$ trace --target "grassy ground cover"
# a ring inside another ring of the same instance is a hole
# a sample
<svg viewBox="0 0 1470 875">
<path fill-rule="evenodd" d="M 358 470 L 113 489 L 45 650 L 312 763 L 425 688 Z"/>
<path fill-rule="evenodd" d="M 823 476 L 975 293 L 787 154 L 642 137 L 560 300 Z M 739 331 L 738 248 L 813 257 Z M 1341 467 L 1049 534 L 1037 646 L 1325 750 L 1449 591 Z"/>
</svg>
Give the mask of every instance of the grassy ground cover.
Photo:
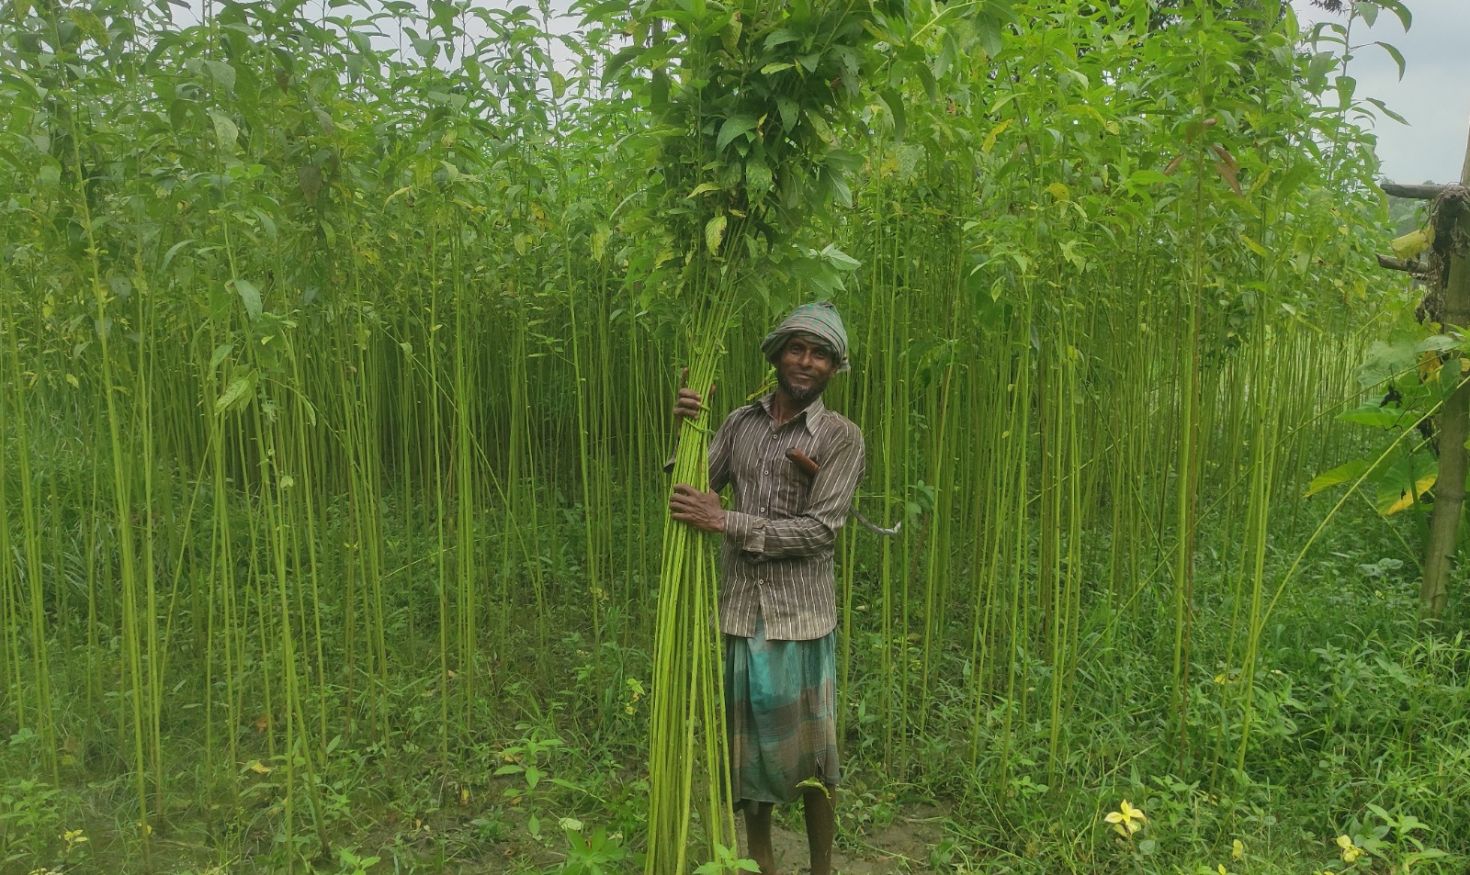
<svg viewBox="0 0 1470 875">
<path fill-rule="evenodd" d="M 1307 572 L 1309 596 L 1293 597 L 1262 646 L 1256 747 L 1243 774 L 1221 766 L 1214 750 L 1221 725 L 1232 725 L 1230 690 L 1241 682 L 1223 653 L 1201 654 L 1187 726 L 1193 749 L 1181 758 L 1173 738 L 1167 659 L 1147 630 L 1131 630 L 1090 656 L 1067 729 L 1087 737 L 1063 762 L 1050 761 L 1045 714 L 1021 722 L 1002 751 L 1002 725 L 1017 703 L 994 699 L 981 717 L 980 769 L 969 768 L 975 727 L 963 648 L 942 655 L 946 682 L 936 687 L 928 733 L 901 772 L 885 761 L 877 704 L 888 694 L 878 662 L 884 643 L 875 622 L 859 622 L 850 634 L 854 660 L 845 710 L 849 781 L 842 794 L 840 850 L 844 871 L 1214 871 L 1218 864 L 1233 872 L 1383 871 L 1423 857 L 1423 871 L 1453 871 L 1469 854 L 1460 832 L 1470 795 L 1462 764 L 1470 749 L 1462 715 L 1470 650 L 1462 638 L 1423 637 L 1412 624 L 1415 576 L 1390 540 L 1345 538 L 1325 544 Z M 317 869 L 351 872 L 351 857 L 379 857 L 381 870 L 510 871 L 624 871 L 631 867 L 647 806 L 643 752 L 650 664 L 645 650 L 568 631 L 554 635 L 542 672 L 523 659 L 506 659 L 504 688 L 469 714 L 452 762 L 438 755 L 441 700 L 453 692 L 433 683 L 436 652 L 416 629 L 432 625 L 436 607 L 424 594 L 404 591 L 385 605 L 402 674 L 426 680 L 397 684 L 388 694 L 396 728 L 382 743 L 354 744 L 336 736 L 316 782 L 322 824 L 334 851 Z M 106 701 L 87 705 L 84 663 L 55 647 L 56 695 L 69 704 L 59 781 L 27 776 L 45 755 L 34 732 L 13 732 L 5 749 L 4 821 L 11 868 L 137 866 L 130 841 L 128 752 L 114 743 L 116 714 Z M 167 715 L 172 790 L 155 836 L 158 871 L 236 871 L 285 865 L 283 756 L 271 757 L 265 731 L 253 720 L 236 727 L 241 761 L 211 765 L 200 746 L 202 716 L 196 707 Z M 1113 835 L 1102 817 L 1125 799 L 1144 811 L 1148 824 L 1128 843 Z M 362 690 L 333 689 L 324 708 L 366 717 L 372 707 Z M 1202 605 L 1198 621 L 1205 628 L 1228 625 L 1229 604 Z M 1371 850 L 1355 868 L 1342 865 L 1339 834 Z M 792 822 L 787 860 L 800 860 L 799 823 Z M 541 645 L 524 629 L 513 644 L 523 654 Z M 431 534 L 420 531 L 403 539 L 405 558 Z M 298 840 L 301 857 L 315 857 L 314 835 Z M 1002 784 L 994 781 L 1001 755 L 1013 763 Z M 68 845 L 69 831 L 80 830 L 87 843 Z M 1047 677 L 1039 666 L 1028 676 L 1040 687 Z M 57 629 L 57 639 L 80 638 L 78 630 Z"/>
</svg>

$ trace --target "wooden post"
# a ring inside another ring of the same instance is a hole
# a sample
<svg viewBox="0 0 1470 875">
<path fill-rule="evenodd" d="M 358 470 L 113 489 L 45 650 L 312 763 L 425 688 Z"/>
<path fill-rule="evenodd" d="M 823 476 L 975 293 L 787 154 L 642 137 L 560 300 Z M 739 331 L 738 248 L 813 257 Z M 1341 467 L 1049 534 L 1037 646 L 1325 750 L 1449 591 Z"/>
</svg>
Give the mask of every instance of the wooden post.
<svg viewBox="0 0 1470 875">
<path fill-rule="evenodd" d="M 1433 491 L 1434 501 L 1430 519 L 1420 596 L 1420 619 L 1436 619 L 1442 615 L 1447 603 L 1448 583 L 1465 494 L 1467 463 L 1466 439 L 1470 432 L 1470 384 L 1462 384 L 1444 403 L 1439 418 L 1439 468 Z M 1464 251 L 1470 244 L 1470 204 L 1464 203 L 1465 189 L 1447 192 L 1438 204 L 1438 210 L 1455 210 L 1450 237 L 1444 250 L 1450 259 L 1449 279 L 1445 286 L 1443 324 L 1447 330 L 1470 331 L 1470 252 Z M 1460 354 L 1452 351 L 1442 366 L 1457 374 L 1462 368 Z M 1470 145 L 1468 145 L 1459 185 L 1470 188 Z"/>
</svg>

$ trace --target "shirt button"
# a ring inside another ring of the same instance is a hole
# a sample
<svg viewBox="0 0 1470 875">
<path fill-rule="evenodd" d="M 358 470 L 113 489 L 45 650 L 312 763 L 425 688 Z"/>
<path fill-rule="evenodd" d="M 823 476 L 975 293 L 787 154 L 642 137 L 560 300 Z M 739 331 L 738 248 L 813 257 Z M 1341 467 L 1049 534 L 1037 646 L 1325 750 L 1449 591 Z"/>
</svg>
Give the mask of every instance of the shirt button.
<svg viewBox="0 0 1470 875">
<path fill-rule="evenodd" d="M 763 587 L 767 581 L 763 578 L 757 580 L 757 587 Z"/>
<path fill-rule="evenodd" d="M 768 512 L 768 506 L 763 506 L 762 505 L 761 510 L 763 513 Z"/>
</svg>

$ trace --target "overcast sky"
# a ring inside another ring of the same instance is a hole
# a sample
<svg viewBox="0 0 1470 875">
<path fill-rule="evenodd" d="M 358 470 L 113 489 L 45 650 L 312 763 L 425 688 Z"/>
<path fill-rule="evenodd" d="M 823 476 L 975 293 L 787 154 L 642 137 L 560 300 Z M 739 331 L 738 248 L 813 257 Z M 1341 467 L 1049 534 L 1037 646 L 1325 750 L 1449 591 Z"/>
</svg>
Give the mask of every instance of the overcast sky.
<svg viewBox="0 0 1470 875">
<path fill-rule="evenodd" d="M 1451 182 L 1459 179 L 1470 130 L 1470 0 L 1404 0 L 1412 13 L 1412 26 L 1406 34 L 1397 16 L 1384 11 L 1371 29 L 1360 20 L 1353 23 L 1352 43 L 1357 46 L 1348 73 L 1358 80 L 1358 97 L 1377 97 L 1410 123 L 1406 126 L 1384 116 L 1374 124 L 1384 177 L 1400 182 Z M 1304 0 L 1292 0 L 1304 29 L 1325 17 L 1343 21 L 1343 16 L 1330 16 Z M 1407 62 L 1402 82 L 1394 58 L 1372 42 L 1388 42 L 1400 50 Z M 552 7 L 563 12 L 570 0 L 552 0 Z M 563 27 L 575 27 L 572 18 L 562 18 Z"/>
<path fill-rule="evenodd" d="M 1385 117 L 1374 123 L 1385 178 L 1402 182 L 1458 182 L 1470 131 L 1470 0 L 1404 0 L 1413 13 L 1412 26 L 1406 34 L 1396 16 L 1385 11 L 1370 29 L 1361 20 L 1354 23 L 1352 42 L 1358 46 L 1348 72 L 1358 80 L 1357 96 L 1378 98 L 1410 122 L 1407 126 Z M 1307 0 L 1289 0 L 1297 10 L 1304 32 L 1315 22 L 1330 18 L 1344 21 L 1312 6 Z M 1406 73 L 1400 82 L 1396 62 L 1373 41 L 1389 42 L 1400 50 L 1406 59 Z M 577 27 L 574 19 L 569 16 L 555 20 L 556 29 Z M 185 16 L 197 19 L 200 0 L 190 0 Z M 485 0 L 489 5 L 516 6 L 529 0 Z M 564 13 L 571 0 L 550 0 L 555 13 Z"/>
<path fill-rule="evenodd" d="M 1358 80 L 1357 96 L 1378 98 L 1409 122 L 1407 126 L 1384 116 L 1374 124 L 1384 178 L 1402 182 L 1458 182 L 1470 134 L 1470 0 L 1404 0 L 1412 14 L 1412 26 L 1406 34 L 1397 16 L 1385 10 L 1370 29 L 1360 20 L 1353 23 L 1352 43 L 1357 47 L 1347 72 Z M 1331 16 L 1304 0 L 1290 0 L 1296 9 L 1304 31 L 1314 22 L 1329 18 L 1345 22 L 1344 16 Z M 1389 42 L 1403 54 L 1407 66 L 1401 82 L 1396 61 L 1374 41 Z M 553 0 L 552 6 L 560 12 L 569 4 L 569 0 Z M 563 18 L 564 26 L 575 27 L 573 19 Z"/>
<path fill-rule="evenodd" d="M 1356 50 L 1347 72 L 1357 80 L 1359 97 L 1376 97 L 1409 121 L 1408 127 L 1385 117 L 1374 125 L 1385 178 L 1401 182 L 1458 182 L 1470 132 L 1470 0 L 1405 0 L 1412 14 L 1412 28 L 1405 33 L 1396 15 L 1384 11 L 1370 30 L 1360 21 L 1353 23 L 1352 44 L 1370 44 Z M 1306 0 L 1292 0 L 1305 29 L 1312 22 L 1334 17 L 1312 7 Z M 1388 42 L 1399 49 L 1406 59 L 1406 73 L 1399 82 L 1397 64 L 1374 41 Z"/>
</svg>

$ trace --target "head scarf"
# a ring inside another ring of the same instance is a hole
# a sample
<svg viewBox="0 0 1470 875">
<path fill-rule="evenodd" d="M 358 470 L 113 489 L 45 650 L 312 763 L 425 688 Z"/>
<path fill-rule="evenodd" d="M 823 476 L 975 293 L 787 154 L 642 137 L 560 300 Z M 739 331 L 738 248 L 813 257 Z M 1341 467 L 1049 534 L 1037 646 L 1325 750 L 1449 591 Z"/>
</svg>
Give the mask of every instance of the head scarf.
<svg viewBox="0 0 1470 875">
<path fill-rule="evenodd" d="M 849 351 L 847 334 L 840 316 L 831 302 L 820 302 L 803 305 L 797 308 L 770 332 L 761 343 L 760 347 L 767 360 L 774 362 L 790 336 L 797 333 L 807 333 L 819 338 L 835 352 L 838 371 L 847 371 L 849 367 Z"/>
</svg>

